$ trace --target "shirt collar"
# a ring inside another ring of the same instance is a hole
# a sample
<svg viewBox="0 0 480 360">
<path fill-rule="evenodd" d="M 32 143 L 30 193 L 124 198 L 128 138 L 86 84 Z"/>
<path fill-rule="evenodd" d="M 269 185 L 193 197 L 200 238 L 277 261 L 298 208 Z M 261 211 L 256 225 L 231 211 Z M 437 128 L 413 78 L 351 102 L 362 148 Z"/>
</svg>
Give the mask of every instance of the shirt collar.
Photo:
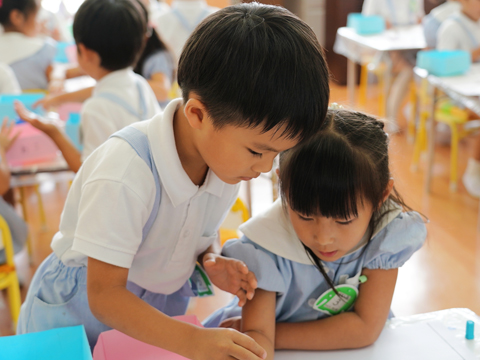
<svg viewBox="0 0 480 360">
<path fill-rule="evenodd" d="M 113 87 L 117 89 L 121 87 L 128 86 L 130 83 L 130 77 L 133 73 L 132 68 L 124 68 L 126 69 L 117 70 L 110 73 L 105 76 L 98 81 L 95 86 L 93 94 L 97 94 L 105 90 L 105 89 Z"/>
<path fill-rule="evenodd" d="M 185 171 L 178 155 L 176 147 L 173 126 L 173 120 L 176 110 L 180 108 L 183 103 L 183 99 L 175 99 L 169 103 L 162 114 L 159 114 L 152 119 L 148 128 L 148 136 L 154 160 L 164 189 L 175 207 L 181 204 L 196 195 L 207 192 L 218 197 L 222 196 L 226 184 L 221 180 L 217 176 L 214 172 L 209 169 L 203 185 L 199 187 L 192 182 Z"/>
</svg>

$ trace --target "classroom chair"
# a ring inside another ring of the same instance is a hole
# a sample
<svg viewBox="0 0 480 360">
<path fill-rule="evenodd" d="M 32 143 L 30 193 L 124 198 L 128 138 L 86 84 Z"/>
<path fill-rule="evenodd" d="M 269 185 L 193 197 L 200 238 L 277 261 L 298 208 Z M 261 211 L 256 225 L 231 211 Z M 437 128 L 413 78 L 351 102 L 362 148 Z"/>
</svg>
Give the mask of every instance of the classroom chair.
<svg viewBox="0 0 480 360">
<path fill-rule="evenodd" d="M 468 111 L 453 105 L 449 99 L 443 99 L 437 102 L 434 107 L 434 113 L 432 114 L 428 111 L 428 102 L 433 100 L 428 98 L 428 83 L 423 79 L 419 95 L 420 109 L 420 119 L 416 135 L 414 146 L 414 152 L 412 164 L 412 170 L 416 172 L 421 154 L 427 147 L 427 119 L 432 116 L 434 121 L 443 123 L 447 125 L 451 132 L 450 159 L 450 191 L 455 192 L 458 187 L 458 148 L 460 140 L 480 129 L 479 121 L 469 121 L 469 115 Z M 431 169 L 431 165 L 427 168 Z"/>
<path fill-rule="evenodd" d="M 360 79 L 359 92 L 359 104 L 362 106 L 366 106 L 367 102 L 368 87 L 368 83 L 369 73 L 372 73 L 376 75 L 378 83 L 379 95 L 378 99 L 379 103 L 379 110 L 378 112 L 380 117 L 384 117 L 386 113 L 385 107 L 386 101 L 386 95 L 384 90 L 385 86 L 385 74 L 386 68 L 385 64 L 378 59 L 372 59 L 371 61 L 367 61 L 361 65 Z"/>
<path fill-rule="evenodd" d="M 7 223 L 4 218 L 0 215 L 0 231 L 1 235 L 0 244 L 2 244 L 5 252 L 6 262 L 5 264 L 0 265 L 0 290 L 7 289 L 8 293 L 8 298 L 12 320 L 14 324 L 15 329 L 20 311 L 21 302 L 19 284 L 14 262 L 14 253 L 12 240 L 10 230 Z"/>
<path fill-rule="evenodd" d="M 226 218 L 222 224 L 219 231 L 220 233 L 220 241 L 222 246 L 227 240 L 234 239 L 239 237 L 237 232 L 238 226 L 245 222 L 250 218 L 250 214 L 246 206 L 240 198 L 237 198 Z"/>
</svg>

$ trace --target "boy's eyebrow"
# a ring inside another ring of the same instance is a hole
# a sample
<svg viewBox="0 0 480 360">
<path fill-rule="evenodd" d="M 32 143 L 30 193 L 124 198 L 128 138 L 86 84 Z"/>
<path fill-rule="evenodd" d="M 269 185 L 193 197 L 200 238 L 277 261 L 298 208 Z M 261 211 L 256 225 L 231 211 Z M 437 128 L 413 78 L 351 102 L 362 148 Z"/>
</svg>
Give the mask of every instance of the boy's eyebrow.
<svg viewBox="0 0 480 360">
<path fill-rule="evenodd" d="M 269 145 L 257 143 L 253 143 L 254 147 L 261 150 L 269 151 L 278 153 L 279 151 L 269 146 Z"/>
</svg>

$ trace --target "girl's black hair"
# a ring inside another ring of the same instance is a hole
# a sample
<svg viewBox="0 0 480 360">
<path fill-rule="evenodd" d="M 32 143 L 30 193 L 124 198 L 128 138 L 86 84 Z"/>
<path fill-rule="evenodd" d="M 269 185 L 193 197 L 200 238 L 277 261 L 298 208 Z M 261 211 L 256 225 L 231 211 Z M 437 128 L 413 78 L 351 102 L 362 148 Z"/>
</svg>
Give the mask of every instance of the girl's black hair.
<svg viewBox="0 0 480 360">
<path fill-rule="evenodd" d="M 394 209 L 387 208 L 391 202 L 383 202 L 390 178 L 388 147 L 389 139 L 384 130 L 384 122 L 362 113 L 340 109 L 329 109 L 322 129 L 307 141 L 281 154 L 279 171 L 280 189 L 284 206 L 288 205 L 294 211 L 306 216 L 322 216 L 331 218 L 346 219 L 358 215 L 358 206 L 367 201 L 373 205 L 373 214 L 369 224 L 370 240 L 381 218 Z M 325 272 L 318 258 L 310 248 L 305 249 L 331 287 L 336 291 L 332 281 Z M 388 198 L 408 211 L 413 210 L 406 205 L 402 198 L 394 188 Z"/>
<path fill-rule="evenodd" d="M 0 23 L 4 26 L 8 26 L 12 25 L 10 22 L 10 14 L 13 10 L 17 10 L 21 12 L 24 16 L 26 18 L 31 14 L 37 11 L 38 5 L 36 0 L 2 0 L 0 8 Z"/>
<path fill-rule="evenodd" d="M 136 73 L 143 76 L 142 73 L 143 67 L 146 60 L 149 56 L 157 52 L 162 51 L 167 51 L 172 58 L 172 64 L 173 62 L 173 58 L 171 50 L 168 47 L 162 40 L 158 33 L 154 29 L 149 26 L 149 20 L 148 11 L 142 2 L 138 1 L 142 8 L 142 12 L 145 18 L 148 28 L 147 34 L 148 38 L 142 53 L 139 58 L 133 70 Z M 174 78 L 174 72 L 171 77 Z"/>
<path fill-rule="evenodd" d="M 101 66 L 106 69 L 112 71 L 123 69 L 134 65 L 142 52 L 145 45 L 145 36 L 147 32 L 147 22 L 143 14 L 142 7 L 138 1 L 134 0 L 86 0 L 80 7 L 75 16 L 73 26 L 73 34 L 77 44 L 81 43 L 87 48 L 93 50 L 98 53 L 101 59 Z"/>
</svg>

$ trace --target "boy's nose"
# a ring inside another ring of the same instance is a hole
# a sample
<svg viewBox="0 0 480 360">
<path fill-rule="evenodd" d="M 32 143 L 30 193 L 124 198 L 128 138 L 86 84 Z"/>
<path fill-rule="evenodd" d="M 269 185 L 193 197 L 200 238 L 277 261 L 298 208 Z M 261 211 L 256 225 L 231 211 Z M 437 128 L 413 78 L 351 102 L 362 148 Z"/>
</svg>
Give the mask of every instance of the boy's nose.
<svg viewBox="0 0 480 360">
<path fill-rule="evenodd" d="M 252 168 L 255 172 L 261 173 L 265 173 L 270 171 L 272 169 L 273 165 L 273 160 L 275 159 L 262 159 L 262 160 L 256 163 Z"/>
</svg>

